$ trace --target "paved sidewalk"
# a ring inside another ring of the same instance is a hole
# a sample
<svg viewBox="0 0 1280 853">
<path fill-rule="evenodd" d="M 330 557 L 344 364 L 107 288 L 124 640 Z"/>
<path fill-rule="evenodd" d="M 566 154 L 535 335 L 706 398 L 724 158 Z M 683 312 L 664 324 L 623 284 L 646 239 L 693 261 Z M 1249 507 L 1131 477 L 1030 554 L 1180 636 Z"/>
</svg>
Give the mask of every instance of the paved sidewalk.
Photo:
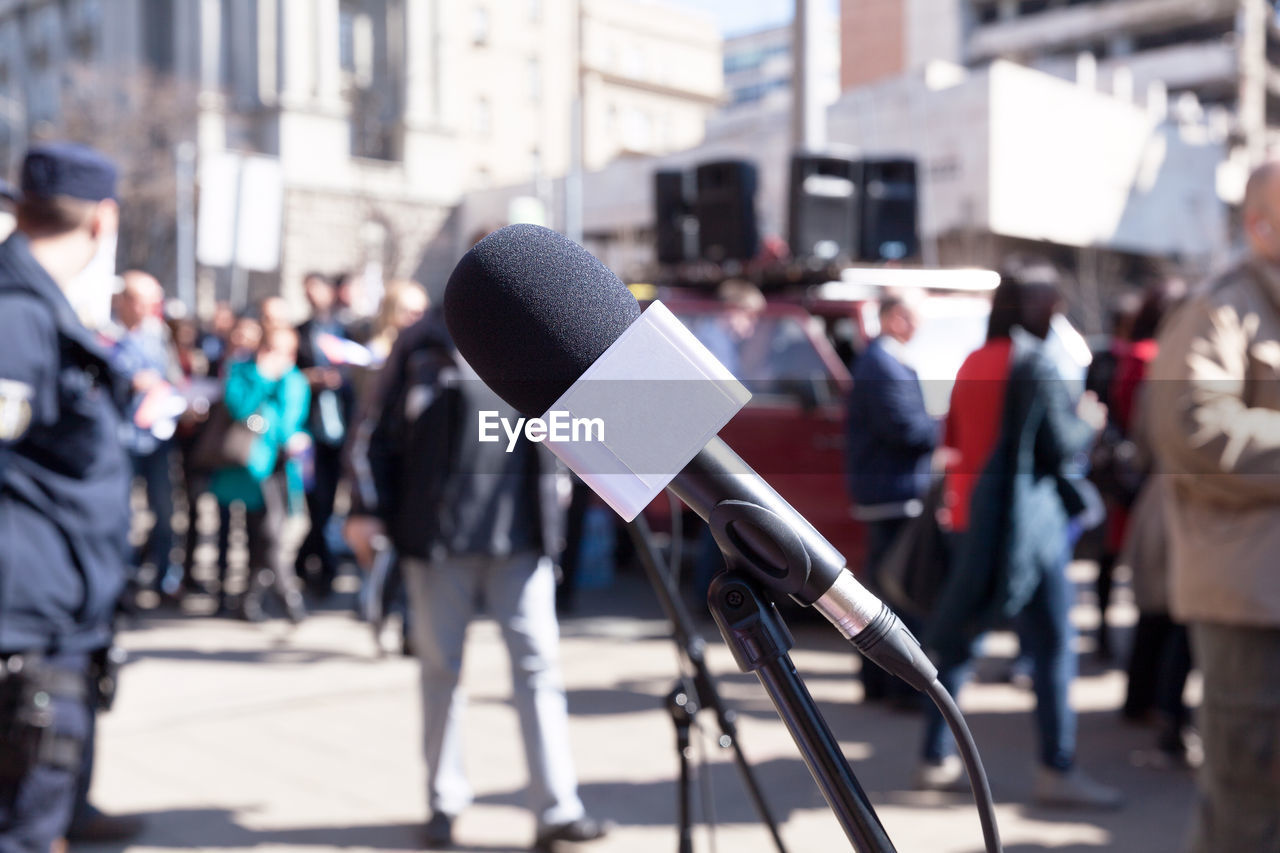
<svg viewBox="0 0 1280 853">
<path fill-rule="evenodd" d="M 424 809 L 415 664 L 401 657 L 375 659 L 368 629 L 344 613 L 320 613 L 294 631 L 281 622 L 256 625 L 198 616 L 151 616 L 122 637 L 134 658 L 124 673 L 118 705 L 102 718 L 94 800 L 108 811 L 146 813 L 150 827 L 132 850 L 415 850 Z M 637 577 L 623 575 L 611 590 L 585 594 L 579 616 L 563 622 L 563 655 L 583 797 L 593 813 L 619 824 L 608 840 L 582 849 L 622 853 L 675 850 L 676 760 L 672 724 L 662 704 L 677 672 L 677 657 L 650 591 Z M 1131 797 L 1124 811 L 1053 812 L 1028 805 L 1033 737 L 1029 693 L 1008 685 L 984 684 L 969 688 L 962 699 L 992 779 L 1007 851 L 1178 851 L 1194 795 L 1190 774 L 1143 767 L 1134 755 L 1152 745 L 1153 731 L 1123 726 L 1116 713 L 1124 689 L 1121 673 L 1092 671 L 1077 684 L 1081 764 Z M 900 852 L 963 853 L 982 850 L 978 820 L 968 798 L 911 792 L 908 783 L 920 736 L 920 718 L 859 704 L 851 650 L 824 624 L 792 624 L 798 640 L 793 657 Z M 460 850 L 526 850 L 535 827 L 523 804 L 524 771 L 505 652 L 492 622 L 474 624 L 463 677 L 472 697 L 465 738 L 478 801 L 455 826 Z M 711 623 L 700 625 L 724 697 L 740 712 L 742 741 L 793 852 L 850 849 L 758 683 L 737 671 Z M 719 851 L 772 850 L 728 754 L 707 737 L 698 739 L 708 757 Z M 700 828 L 694 848 L 713 849 Z M 703 729 L 714 731 L 714 718 L 703 714 Z"/>
</svg>

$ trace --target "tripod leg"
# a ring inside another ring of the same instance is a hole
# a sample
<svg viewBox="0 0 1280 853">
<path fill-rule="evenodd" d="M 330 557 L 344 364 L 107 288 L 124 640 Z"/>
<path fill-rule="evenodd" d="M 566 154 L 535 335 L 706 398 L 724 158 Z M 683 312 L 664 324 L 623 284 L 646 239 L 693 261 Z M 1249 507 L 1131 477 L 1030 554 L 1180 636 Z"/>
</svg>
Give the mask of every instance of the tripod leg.
<svg viewBox="0 0 1280 853">
<path fill-rule="evenodd" d="M 674 724 L 679 762 L 678 816 L 679 822 L 679 853 L 693 853 L 692 830 L 691 742 L 690 733 L 692 722 L 698 709 L 693 700 L 678 684 L 668 696 L 666 703 Z"/>
<path fill-rule="evenodd" d="M 767 828 L 779 853 L 786 853 L 778 823 L 770 811 L 755 773 L 744 754 L 738 739 L 735 712 L 724 703 L 717 690 L 704 656 L 705 642 L 693 626 L 691 619 L 666 573 L 643 514 L 627 525 L 638 556 L 671 626 L 676 646 L 693 668 L 692 701 L 714 711 L 721 733 L 719 744 L 734 751 L 734 757 L 754 806 Z"/>
</svg>

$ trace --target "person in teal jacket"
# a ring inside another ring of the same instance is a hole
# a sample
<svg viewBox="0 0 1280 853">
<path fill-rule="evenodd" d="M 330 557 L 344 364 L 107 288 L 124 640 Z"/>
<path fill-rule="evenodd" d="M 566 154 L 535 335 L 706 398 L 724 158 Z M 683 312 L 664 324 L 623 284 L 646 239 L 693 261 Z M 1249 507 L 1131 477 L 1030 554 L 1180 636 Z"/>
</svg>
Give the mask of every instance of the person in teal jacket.
<svg viewBox="0 0 1280 853">
<path fill-rule="evenodd" d="M 303 493 L 302 478 L 296 456 L 311 443 L 304 427 L 310 403 L 309 384 L 296 365 L 297 335 L 291 329 L 281 328 L 268 333 L 254 358 L 230 365 L 224 389 L 224 403 L 233 419 L 249 426 L 258 436 L 252 447 L 247 466 L 226 467 L 215 472 L 209 487 L 222 507 L 238 502 L 244 505 L 249 554 L 249 576 L 241 612 L 250 622 L 263 620 L 262 599 L 267 589 L 272 588 L 284 603 L 289 618 L 296 623 L 306 615 L 291 562 L 281 559 L 282 532 L 289 512 L 300 504 Z M 221 610 L 227 606 L 224 592 Z"/>
</svg>

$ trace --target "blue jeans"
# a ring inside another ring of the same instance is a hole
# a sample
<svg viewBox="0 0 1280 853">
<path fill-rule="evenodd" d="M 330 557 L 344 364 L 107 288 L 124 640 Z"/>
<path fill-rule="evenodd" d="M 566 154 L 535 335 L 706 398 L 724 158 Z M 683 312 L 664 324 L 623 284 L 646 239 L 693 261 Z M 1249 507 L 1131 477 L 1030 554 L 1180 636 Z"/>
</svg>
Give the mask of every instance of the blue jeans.
<svg viewBox="0 0 1280 853">
<path fill-rule="evenodd" d="M 1195 658 L 1205 681 L 1199 722 L 1206 757 L 1198 775 L 1199 800 L 1189 849 L 1194 853 L 1218 853 L 1222 851 L 1280 851 L 1280 629 L 1229 626 L 1220 624 L 1192 623 L 1191 634 Z"/>
<path fill-rule="evenodd" d="M 170 469 L 170 444 L 164 443 L 151 453 L 131 456 L 135 476 L 143 478 L 148 506 L 154 516 L 154 523 L 145 544 L 140 562 L 151 562 L 156 568 L 156 579 L 153 584 L 158 590 L 170 571 L 176 571 L 176 566 L 172 566 L 171 554 L 173 543 L 172 521 L 173 513 L 173 490 Z M 168 581 L 172 585 L 180 579 L 180 575 Z"/>
<path fill-rule="evenodd" d="M 1075 592 L 1062 565 L 1045 573 L 1031 599 L 1014 620 L 1023 654 L 1030 656 L 1036 704 L 1034 716 L 1039 742 L 1039 761 L 1046 766 L 1060 771 L 1072 767 L 1075 752 L 1076 720 L 1069 703 L 1069 687 L 1078 670 L 1074 646 L 1075 632 L 1068 616 Z M 939 712 L 931 703 L 926 706 L 926 725 L 923 752 L 924 759 L 936 763 L 954 751 L 954 742 Z M 968 678 L 979 641 L 975 642 L 968 655 L 956 660 L 943 661 L 939 668 L 939 680 L 954 697 Z"/>
</svg>

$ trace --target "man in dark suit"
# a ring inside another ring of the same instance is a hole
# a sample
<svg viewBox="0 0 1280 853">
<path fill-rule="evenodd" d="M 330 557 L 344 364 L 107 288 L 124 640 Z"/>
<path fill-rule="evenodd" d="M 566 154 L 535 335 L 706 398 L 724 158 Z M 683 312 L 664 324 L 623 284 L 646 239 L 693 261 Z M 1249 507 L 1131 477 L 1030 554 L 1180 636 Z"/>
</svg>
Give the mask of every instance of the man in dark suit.
<svg viewBox="0 0 1280 853">
<path fill-rule="evenodd" d="M 927 412 L 918 373 L 908 364 L 905 347 L 917 331 L 919 295 L 909 292 L 888 292 L 879 303 L 880 334 L 870 343 L 855 365 L 848 411 L 847 460 L 849 484 L 855 505 L 855 514 L 867 524 L 867 579 L 876 590 L 878 567 L 908 520 L 920 513 L 922 500 L 929 487 L 932 456 L 940 440 L 939 422 Z M 876 667 L 863 667 L 863 682 L 866 699 L 898 698 L 899 683 Z"/>
</svg>

